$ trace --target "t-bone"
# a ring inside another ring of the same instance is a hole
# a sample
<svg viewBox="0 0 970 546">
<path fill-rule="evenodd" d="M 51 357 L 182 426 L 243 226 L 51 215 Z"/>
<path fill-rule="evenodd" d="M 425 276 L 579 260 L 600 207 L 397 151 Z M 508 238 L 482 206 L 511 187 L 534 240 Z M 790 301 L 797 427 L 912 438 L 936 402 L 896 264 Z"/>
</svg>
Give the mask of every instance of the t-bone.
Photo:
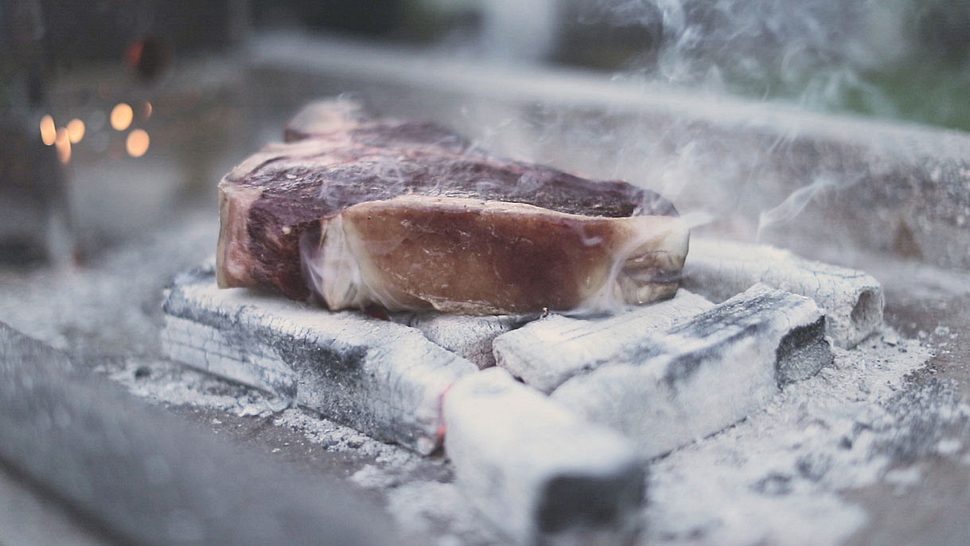
<svg viewBox="0 0 970 546">
<path fill-rule="evenodd" d="M 745 292 L 663 333 L 644 336 L 640 344 L 631 347 L 617 361 L 568 380 L 552 393 L 551 398 L 594 422 L 605 424 L 625 434 L 636 443 L 640 455 L 646 457 L 660 455 L 721 430 L 757 411 L 786 383 L 806 378 L 831 362 L 833 357 L 824 333 L 824 318 L 815 303 L 807 298 L 757 284 Z"/>
<path fill-rule="evenodd" d="M 501 335 L 494 340 L 493 347 L 496 363 L 536 389 L 548 393 L 576 374 L 582 373 L 619 358 L 633 346 L 640 344 L 649 332 L 665 330 L 712 307 L 712 302 L 681 288 L 673 299 L 646 306 L 629 308 L 612 316 L 585 319 L 554 315 L 532 322 L 521 328 Z"/>
<path fill-rule="evenodd" d="M 481 513 L 514 541 L 525 544 L 544 543 L 551 538 L 582 544 L 602 543 L 617 544 L 627 543 L 637 530 L 637 514 L 645 493 L 645 473 L 631 444 L 613 431 L 587 422 L 536 391 L 518 382 L 502 369 L 492 368 L 460 379 L 444 398 L 444 413 L 447 429 L 445 441 L 446 451 L 455 466 L 456 482 Z"/>
<path fill-rule="evenodd" d="M 477 371 L 474 364 L 432 343 L 413 328 L 351 312 L 331 313 L 316 307 L 243 289 L 218 289 L 212 271 L 201 270 L 178 279 L 164 302 L 165 327 L 162 333 L 163 348 L 171 359 L 274 393 L 381 440 L 397 443 L 425 455 L 440 445 L 440 396 L 458 377 Z"/>
<path fill-rule="evenodd" d="M 685 268 L 684 286 L 717 302 L 722 301 L 743 291 L 759 282 L 813 299 L 825 311 L 827 332 L 837 346 L 851 348 L 868 336 L 882 323 L 884 300 L 881 283 L 867 273 L 801 258 L 787 251 L 768 246 L 727 241 L 692 238 L 690 251 Z"/>
</svg>

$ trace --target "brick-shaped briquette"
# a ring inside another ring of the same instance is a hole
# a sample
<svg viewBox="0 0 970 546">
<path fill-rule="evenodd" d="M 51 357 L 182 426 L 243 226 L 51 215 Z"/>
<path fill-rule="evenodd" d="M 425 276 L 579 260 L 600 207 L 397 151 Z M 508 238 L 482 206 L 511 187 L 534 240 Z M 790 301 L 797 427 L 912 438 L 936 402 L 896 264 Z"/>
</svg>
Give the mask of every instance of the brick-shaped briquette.
<svg viewBox="0 0 970 546">
<path fill-rule="evenodd" d="M 172 359 L 236 381 L 270 391 L 381 440 L 396 443 L 425 455 L 440 445 L 440 395 L 458 378 L 478 370 L 472 363 L 432 343 L 413 328 L 351 312 L 331 313 L 324 309 L 243 289 L 218 289 L 211 271 L 201 270 L 179 278 L 164 302 L 166 326 L 162 333 L 163 348 Z"/>
<path fill-rule="evenodd" d="M 550 392 L 569 378 L 620 358 L 626 350 L 641 343 L 650 332 L 667 329 L 712 307 L 712 303 L 702 297 L 681 289 L 672 299 L 647 305 L 625 308 L 614 315 L 587 318 L 552 315 L 530 323 L 519 329 L 498 336 L 492 344 L 496 363 L 529 385 L 543 392 Z"/>
<path fill-rule="evenodd" d="M 875 278 L 864 272 L 802 258 L 788 251 L 769 246 L 721 240 L 693 238 L 685 267 L 684 285 L 716 302 L 723 301 L 759 283 L 813 299 L 825 312 L 827 333 L 838 347 L 851 348 L 864 339 L 883 323 L 884 296 L 881 285 Z"/>
<path fill-rule="evenodd" d="M 507 372 L 497 367 L 461 378 L 447 393 L 443 405 L 447 430 L 445 440 L 446 453 L 454 465 L 457 484 L 478 510 L 503 533 L 518 543 L 533 544 L 555 537 L 569 536 L 574 543 L 585 543 L 595 537 L 608 543 L 624 543 L 636 533 L 639 508 L 644 499 L 645 472 L 631 444 L 613 431 L 586 421 L 537 391 L 518 382 Z"/>
<path fill-rule="evenodd" d="M 590 420 L 621 432 L 635 443 L 639 454 L 644 457 L 657 456 L 719 431 L 763 408 L 769 399 L 785 384 L 810 377 L 832 362 L 832 354 L 824 332 L 824 318 L 815 303 L 807 298 L 757 284 L 747 291 L 664 332 L 645 336 L 639 345 L 629 347 L 625 354 L 614 362 L 569 379 L 551 394 L 551 398 Z"/>
</svg>

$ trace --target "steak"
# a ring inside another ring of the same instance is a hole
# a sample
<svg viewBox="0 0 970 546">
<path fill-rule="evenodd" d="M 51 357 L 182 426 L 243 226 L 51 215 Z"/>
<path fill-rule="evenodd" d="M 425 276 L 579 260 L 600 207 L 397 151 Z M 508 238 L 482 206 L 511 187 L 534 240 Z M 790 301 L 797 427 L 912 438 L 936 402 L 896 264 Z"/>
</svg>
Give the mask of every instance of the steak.
<svg viewBox="0 0 970 546">
<path fill-rule="evenodd" d="M 671 296 L 676 291 L 687 248 L 688 233 L 671 203 L 657 194 L 621 181 L 591 181 L 549 167 L 492 156 L 451 131 L 433 123 L 370 118 L 355 102 L 321 101 L 304 108 L 285 128 L 285 143 L 268 145 L 228 173 L 219 184 L 221 225 L 217 255 L 218 286 L 270 289 L 299 301 L 315 296 L 331 309 L 361 308 L 377 304 L 390 310 L 427 309 L 474 314 L 530 312 L 545 309 L 564 310 L 619 302 L 640 303 Z"/>
</svg>

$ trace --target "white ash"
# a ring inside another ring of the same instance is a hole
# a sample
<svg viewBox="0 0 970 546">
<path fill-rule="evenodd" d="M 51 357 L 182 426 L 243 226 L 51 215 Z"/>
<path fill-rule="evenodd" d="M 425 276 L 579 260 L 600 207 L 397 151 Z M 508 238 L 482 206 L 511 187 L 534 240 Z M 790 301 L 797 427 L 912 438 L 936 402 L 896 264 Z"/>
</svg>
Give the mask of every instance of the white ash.
<svg viewBox="0 0 970 546">
<path fill-rule="evenodd" d="M 389 473 L 374 465 L 367 464 L 350 476 L 350 480 L 363 488 L 374 489 L 388 488 L 397 485 L 397 480 Z"/>
<path fill-rule="evenodd" d="M 773 399 L 780 385 L 810 377 L 833 359 L 830 347 L 823 337 L 822 315 L 813 300 L 758 284 L 744 292 L 686 321 L 657 337 L 646 335 L 616 362 L 571 378 L 551 394 L 551 398 L 593 421 L 614 428 L 632 441 L 641 457 L 655 457 L 721 430 L 757 412 Z M 791 339 L 794 332 L 799 332 L 788 349 L 786 339 Z"/>
<path fill-rule="evenodd" d="M 349 427 L 339 425 L 303 408 L 287 408 L 286 403 L 278 398 L 255 389 L 200 372 L 183 365 L 164 360 L 147 361 L 131 359 L 125 359 L 119 362 L 110 361 L 95 368 L 125 387 L 133 394 L 153 402 L 171 406 L 188 406 L 219 410 L 242 417 L 273 417 L 273 424 L 299 432 L 310 442 L 332 452 L 351 452 L 372 458 L 387 466 L 404 467 L 421 458 L 401 448 L 378 441 Z"/>
<path fill-rule="evenodd" d="M 507 540 L 496 534 L 473 509 L 458 487 L 451 483 L 442 483 L 426 481 L 418 481 L 388 491 L 388 508 L 403 532 L 407 535 L 415 537 L 437 537 L 433 543 L 437 546 L 476 545 L 481 546 L 490 545 L 507 544 Z"/>
<path fill-rule="evenodd" d="M 871 338 L 853 351 L 835 350 L 836 362 L 815 377 L 786 388 L 764 410 L 732 428 L 653 463 L 651 470 L 645 543 L 736 544 L 839 544 L 867 522 L 863 509 L 841 498 L 837 492 L 888 480 L 904 489 L 918 470 L 907 470 L 919 454 L 910 450 L 939 450 L 941 437 L 928 443 L 922 435 L 944 435 L 945 425 L 970 416 L 970 412 L 949 385 L 929 382 L 927 387 L 901 391 L 906 375 L 922 367 L 931 355 L 929 349 L 888 331 L 886 337 L 896 339 L 892 344 Z M 944 451 L 954 450 L 944 443 Z"/>
<path fill-rule="evenodd" d="M 107 361 L 95 367 L 95 371 L 101 372 L 125 387 L 133 394 L 153 402 L 170 406 L 190 406 L 214 409 L 241 416 L 251 416 L 266 417 L 279 410 L 279 401 L 259 391 L 218 378 L 166 360 L 147 360 L 127 358 L 120 361 Z"/>
<path fill-rule="evenodd" d="M 131 359 L 102 363 L 96 369 L 126 388 L 133 394 L 155 403 L 171 406 L 184 406 L 219 410 L 242 417 L 272 418 L 272 424 L 301 433 L 307 441 L 329 452 L 350 453 L 374 462 L 365 465 L 351 475 L 351 481 L 363 488 L 392 492 L 401 485 L 404 496 L 414 489 L 438 489 L 451 492 L 427 501 L 425 506 L 431 519 L 454 522 L 449 529 L 455 532 L 462 523 L 450 513 L 461 514 L 465 518 L 471 518 L 472 511 L 463 500 L 455 504 L 454 497 L 460 494 L 453 485 L 432 480 L 416 479 L 416 476 L 449 476 L 449 468 L 442 458 L 421 457 L 403 448 L 378 441 L 349 427 L 340 425 L 302 408 L 281 409 L 279 399 L 253 388 L 230 382 L 164 359 L 147 362 Z M 412 521 L 411 532 L 418 534 L 424 531 L 428 521 Z M 388 501 L 392 510 L 396 505 L 394 499 L 401 496 L 389 494 Z M 217 418 L 213 424 L 222 424 Z M 433 510 L 427 503 L 435 504 Z M 395 512 L 396 518 L 403 515 Z"/>
<path fill-rule="evenodd" d="M 963 446 L 963 444 L 959 439 L 953 438 L 946 438 L 937 443 L 936 450 L 939 454 L 946 456 L 953 455 L 959 452 Z"/>
<path fill-rule="evenodd" d="M 279 413 L 274 419 L 274 425 L 283 426 L 300 433 L 311 443 L 322 446 L 329 451 L 340 452 L 351 451 L 369 457 L 374 457 L 377 463 L 401 469 L 414 465 L 421 457 L 402 448 L 376 440 L 352 428 L 341 425 L 301 408 L 292 408 Z"/>
<path fill-rule="evenodd" d="M 0 269 L 0 317 L 14 328 L 82 359 L 111 355 L 157 355 L 161 292 L 176 273 L 195 266 L 212 252 L 213 235 L 218 229 L 217 222 L 207 212 L 173 217 L 171 226 L 133 239 L 125 245 L 106 250 L 87 265 L 37 269 L 28 271 Z"/>
<path fill-rule="evenodd" d="M 913 465 L 911 466 L 892 469 L 885 473 L 883 480 L 887 483 L 894 486 L 893 493 L 896 496 L 901 496 L 905 494 L 922 479 L 923 472 L 919 465 Z"/>
</svg>

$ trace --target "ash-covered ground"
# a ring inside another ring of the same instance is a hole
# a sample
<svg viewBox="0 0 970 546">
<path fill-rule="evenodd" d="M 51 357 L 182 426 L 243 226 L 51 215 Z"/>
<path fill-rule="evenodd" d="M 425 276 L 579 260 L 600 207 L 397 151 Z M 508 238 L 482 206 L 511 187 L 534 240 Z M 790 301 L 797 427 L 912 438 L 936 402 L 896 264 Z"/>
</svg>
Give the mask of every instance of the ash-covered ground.
<svg viewBox="0 0 970 546">
<path fill-rule="evenodd" d="M 965 325 L 921 325 L 933 320 L 931 308 L 894 308 L 890 300 L 890 320 L 912 340 L 888 327 L 851 351 L 837 350 L 835 364 L 812 379 L 788 387 L 763 411 L 728 429 L 651 463 L 648 484 L 649 503 L 643 514 L 643 544 L 833 544 L 865 540 L 867 530 L 917 493 L 942 460 L 963 469 L 970 461 L 964 453 L 970 433 L 970 406 L 965 405 L 966 384 L 946 367 L 963 365 Z M 199 263 L 213 252 L 217 225 L 211 213 L 181 215 L 166 227 L 90 258 L 87 264 L 63 269 L 0 269 L 0 320 L 71 354 L 78 360 L 136 395 L 194 420 L 215 434 L 261 449 L 307 471 L 341 475 L 384 503 L 405 534 L 422 543 L 484 545 L 504 542 L 475 512 L 452 481 L 451 470 L 443 454 L 425 459 L 299 409 L 287 408 L 268 395 L 161 359 L 158 338 L 163 290 L 175 274 Z M 919 301 L 951 298 L 940 282 Z"/>
</svg>

